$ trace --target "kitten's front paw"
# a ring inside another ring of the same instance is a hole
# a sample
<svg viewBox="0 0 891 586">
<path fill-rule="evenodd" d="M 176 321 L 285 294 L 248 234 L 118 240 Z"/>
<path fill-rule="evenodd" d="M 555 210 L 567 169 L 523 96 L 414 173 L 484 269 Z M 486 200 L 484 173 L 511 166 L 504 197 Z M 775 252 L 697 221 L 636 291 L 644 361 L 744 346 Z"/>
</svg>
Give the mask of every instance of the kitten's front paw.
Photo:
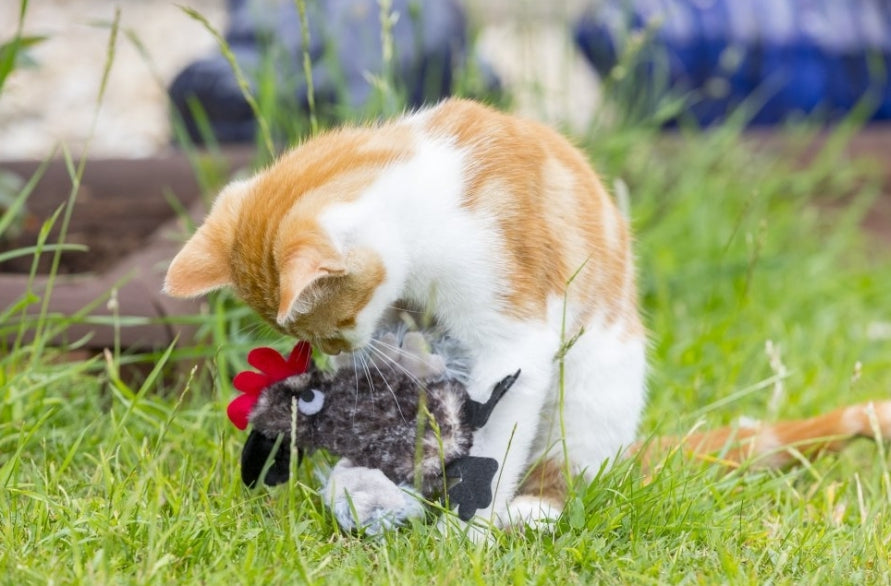
<svg viewBox="0 0 891 586">
<path fill-rule="evenodd" d="M 406 520 L 423 515 L 424 509 L 420 496 L 409 488 L 397 486 L 379 470 L 355 466 L 342 460 L 333 468 L 329 477 L 322 489 L 323 498 L 334 514 L 341 528 L 348 532 L 359 528 L 369 535 L 377 535 L 403 524 Z"/>
<path fill-rule="evenodd" d="M 519 495 L 513 499 L 504 513 L 497 516 L 498 524 L 505 529 L 521 529 L 525 527 L 542 532 L 553 532 L 563 509 L 562 505 L 549 500 L 532 495 Z"/>
</svg>

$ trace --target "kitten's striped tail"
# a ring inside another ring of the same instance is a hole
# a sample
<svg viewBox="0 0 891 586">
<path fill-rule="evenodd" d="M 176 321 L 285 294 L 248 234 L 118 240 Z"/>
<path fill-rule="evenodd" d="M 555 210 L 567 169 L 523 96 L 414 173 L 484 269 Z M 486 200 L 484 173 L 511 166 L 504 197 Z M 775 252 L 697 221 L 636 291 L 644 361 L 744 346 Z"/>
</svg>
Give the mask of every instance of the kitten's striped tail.
<svg viewBox="0 0 891 586">
<path fill-rule="evenodd" d="M 683 436 L 664 436 L 637 443 L 630 447 L 631 454 L 638 454 L 646 468 L 655 465 L 671 451 L 680 450 L 693 457 L 733 467 L 746 463 L 757 467 L 777 468 L 795 463 L 823 452 L 837 452 L 844 448 L 850 441 L 859 437 L 891 439 L 891 401 L 876 401 L 841 408 L 816 417 L 772 423 L 738 424 L 702 432 L 695 431 Z"/>
</svg>

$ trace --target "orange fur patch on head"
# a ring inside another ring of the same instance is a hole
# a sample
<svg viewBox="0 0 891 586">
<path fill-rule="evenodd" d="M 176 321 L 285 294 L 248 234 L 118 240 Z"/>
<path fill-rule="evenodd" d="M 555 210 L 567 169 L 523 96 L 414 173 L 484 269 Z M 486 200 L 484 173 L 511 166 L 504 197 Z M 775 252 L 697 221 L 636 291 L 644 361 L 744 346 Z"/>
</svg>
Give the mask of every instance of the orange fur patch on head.
<svg viewBox="0 0 891 586">
<path fill-rule="evenodd" d="M 284 257 L 280 265 L 279 276 L 279 305 L 276 320 L 279 325 L 285 325 L 290 319 L 291 314 L 301 297 L 311 285 L 321 279 L 345 275 L 346 267 L 337 258 L 331 258 L 314 247 L 309 249 L 302 249 Z M 312 303 L 305 302 L 303 307 L 298 309 L 298 313 L 306 313 L 312 308 Z"/>
<path fill-rule="evenodd" d="M 304 313 L 298 312 L 293 313 L 288 321 L 278 327 L 292 336 L 311 339 L 319 344 L 326 353 L 332 354 L 351 349 L 347 340 L 343 338 L 341 331 L 355 326 L 358 314 L 367 305 L 377 288 L 385 278 L 386 272 L 382 261 L 375 252 L 365 249 L 358 249 L 353 251 L 348 260 L 348 267 L 359 267 L 340 276 L 327 276 L 310 285 L 311 290 L 307 292 L 311 298 L 312 310 Z"/>
<path fill-rule="evenodd" d="M 317 340 L 336 335 L 339 329 L 355 324 L 356 315 L 365 306 L 385 276 L 382 260 L 366 250 L 340 251 L 317 222 L 321 213 L 331 205 L 353 201 L 390 165 L 411 156 L 414 137 L 405 125 L 397 123 L 377 128 L 344 128 L 315 138 L 285 154 L 249 182 L 249 188 L 226 188 L 203 224 L 177 257 L 168 273 L 168 291 L 174 295 L 199 295 L 219 286 L 231 285 L 245 302 L 275 328 L 298 337 Z M 310 316 L 291 311 L 303 301 L 317 305 Z"/>
<path fill-rule="evenodd" d="M 542 317 L 551 296 L 562 296 L 570 279 L 576 277 L 569 289 L 569 301 L 583 308 L 576 320 L 579 324 L 587 322 L 595 311 L 603 312 L 608 322 L 623 320 L 628 329 L 642 330 L 636 311 L 636 296 L 628 230 L 624 220 L 584 156 L 563 137 L 545 125 L 508 116 L 469 101 L 451 100 L 434 109 L 427 125 L 433 132 L 453 138 L 458 147 L 468 150 L 469 174 L 465 195 L 465 205 L 495 218 L 505 241 L 504 249 L 511 263 L 507 276 L 511 287 L 504 299 L 507 312 L 521 318 Z"/>
</svg>

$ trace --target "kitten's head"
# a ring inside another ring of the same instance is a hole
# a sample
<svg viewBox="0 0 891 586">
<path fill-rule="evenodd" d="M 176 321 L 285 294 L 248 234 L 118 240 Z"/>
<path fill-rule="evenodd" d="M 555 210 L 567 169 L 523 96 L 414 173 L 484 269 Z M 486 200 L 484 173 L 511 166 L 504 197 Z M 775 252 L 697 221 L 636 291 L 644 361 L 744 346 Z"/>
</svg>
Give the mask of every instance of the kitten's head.
<svg viewBox="0 0 891 586">
<path fill-rule="evenodd" d="M 372 238 L 363 237 L 373 219 L 359 217 L 338 226 L 339 233 L 333 233 L 324 218 L 337 211 L 334 206 L 355 202 L 387 163 L 399 157 L 399 153 L 371 148 L 363 142 L 361 134 L 316 139 L 291 153 L 251 180 L 234 182 L 220 193 L 204 223 L 173 260 L 167 272 L 164 291 L 175 297 L 195 297 L 223 287 L 230 287 L 265 320 L 282 333 L 309 341 L 331 355 L 366 345 L 385 309 L 396 300 L 401 286 L 391 278 Z"/>
</svg>

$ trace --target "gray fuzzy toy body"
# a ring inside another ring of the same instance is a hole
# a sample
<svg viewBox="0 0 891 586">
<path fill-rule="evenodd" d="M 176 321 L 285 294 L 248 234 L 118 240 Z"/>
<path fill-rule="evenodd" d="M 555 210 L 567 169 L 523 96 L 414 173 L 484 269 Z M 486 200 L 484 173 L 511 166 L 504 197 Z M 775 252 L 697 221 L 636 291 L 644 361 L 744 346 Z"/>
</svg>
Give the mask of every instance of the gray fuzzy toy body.
<svg viewBox="0 0 891 586">
<path fill-rule="evenodd" d="M 357 377 L 354 372 L 342 371 L 335 375 L 317 372 L 295 376 L 275 384 L 264 391 L 251 417 L 253 428 L 272 438 L 280 434 L 290 443 L 292 404 L 296 405 L 296 447 L 309 452 L 322 448 L 333 454 L 348 458 L 356 465 L 379 469 L 395 483 L 414 483 L 416 471 L 422 480 L 421 493 L 428 494 L 443 486 L 442 466 L 468 453 L 473 443 L 472 430 L 462 419 L 463 406 L 469 399 L 462 383 L 446 380 L 420 385 L 395 367 L 382 367 Z M 306 415 L 306 407 L 314 401 L 323 401 L 320 411 Z M 429 419 L 419 408 L 422 401 L 430 415 Z"/>
<path fill-rule="evenodd" d="M 449 368 L 437 369 L 421 378 L 398 362 L 384 360 L 364 364 L 364 368 L 343 367 L 332 373 L 315 370 L 291 377 L 267 387 L 262 393 L 250 416 L 253 429 L 242 457 L 242 477 L 246 484 L 254 486 L 278 436 L 282 438 L 272 466 L 266 473 L 266 484 L 285 482 L 288 476 L 287 464 L 292 427 L 296 432 L 293 444 L 303 453 L 322 449 L 350 460 L 354 465 L 379 469 L 395 483 L 412 485 L 427 497 L 445 493 L 456 477 L 493 473 L 498 463 L 468 456 L 473 443 L 473 432 L 484 425 L 494 407 L 520 373 L 508 376 L 497 385 L 486 403 L 471 401 L 461 375 L 449 375 Z"/>
</svg>

